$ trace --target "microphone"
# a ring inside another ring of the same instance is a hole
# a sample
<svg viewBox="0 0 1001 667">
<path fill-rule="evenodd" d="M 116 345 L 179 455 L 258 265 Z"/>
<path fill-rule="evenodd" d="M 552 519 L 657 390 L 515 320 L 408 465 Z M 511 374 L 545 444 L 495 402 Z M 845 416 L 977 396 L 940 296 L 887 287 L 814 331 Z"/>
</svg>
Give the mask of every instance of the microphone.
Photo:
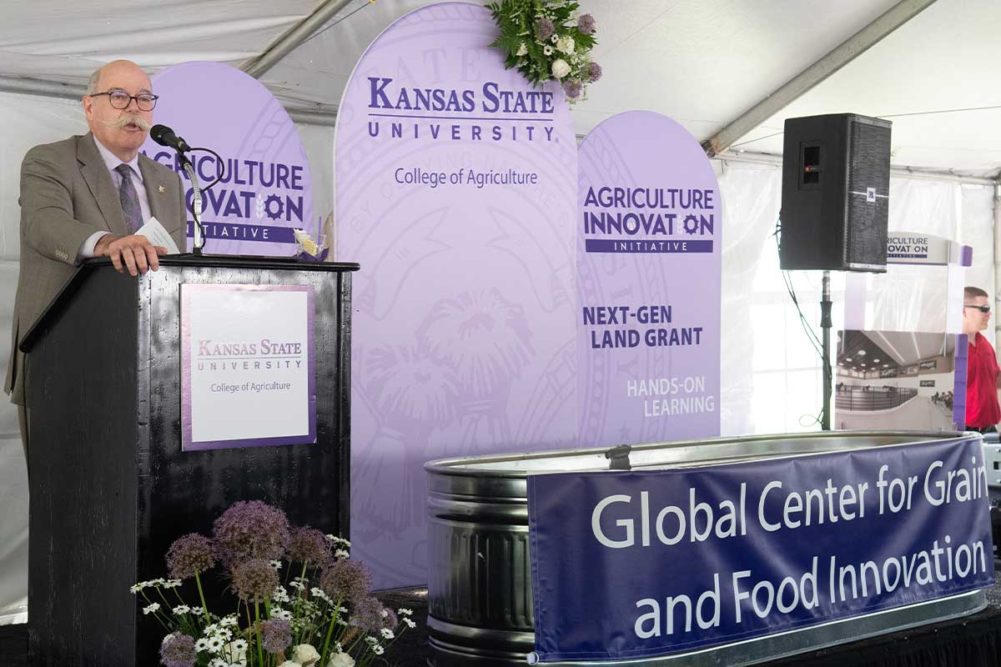
<svg viewBox="0 0 1001 667">
<path fill-rule="evenodd" d="M 162 124 L 156 124 L 150 130 L 150 137 L 157 143 L 163 146 L 170 147 L 182 153 L 191 150 L 190 146 L 186 143 L 184 139 L 176 135 L 172 129 Z"/>
</svg>

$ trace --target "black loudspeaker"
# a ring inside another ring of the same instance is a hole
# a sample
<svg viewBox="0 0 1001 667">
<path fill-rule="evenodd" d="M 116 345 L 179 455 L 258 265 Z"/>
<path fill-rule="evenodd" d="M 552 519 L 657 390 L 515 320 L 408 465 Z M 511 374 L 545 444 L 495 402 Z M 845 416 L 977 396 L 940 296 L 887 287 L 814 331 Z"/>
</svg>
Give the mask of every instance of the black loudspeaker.
<svg viewBox="0 0 1001 667">
<path fill-rule="evenodd" d="M 784 270 L 809 269 L 882 272 L 886 270 L 889 180 L 890 172 L 891 123 L 885 120 L 850 114 L 834 114 L 790 119 L 785 120 L 781 217 L 780 267 Z"/>
</svg>

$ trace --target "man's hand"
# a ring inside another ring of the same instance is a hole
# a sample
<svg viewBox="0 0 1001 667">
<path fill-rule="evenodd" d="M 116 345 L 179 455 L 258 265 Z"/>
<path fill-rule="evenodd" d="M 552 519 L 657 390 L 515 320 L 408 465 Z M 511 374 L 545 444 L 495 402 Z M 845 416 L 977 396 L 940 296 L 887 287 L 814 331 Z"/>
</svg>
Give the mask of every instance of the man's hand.
<svg viewBox="0 0 1001 667">
<path fill-rule="evenodd" d="M 156 271 L 159 267 L 158 256 L 167 254 L 168 250 L 164 246 L 153 246 L 147 237 L 140 235 L 116 236 L 112 234 L 106 234 L 97 243 L 94 250 L 95 256 L 110 258 L 116 270 L 122 273 L 126 271 L 132 276 L 144 274 L 151 269 Z"/>
</svg>

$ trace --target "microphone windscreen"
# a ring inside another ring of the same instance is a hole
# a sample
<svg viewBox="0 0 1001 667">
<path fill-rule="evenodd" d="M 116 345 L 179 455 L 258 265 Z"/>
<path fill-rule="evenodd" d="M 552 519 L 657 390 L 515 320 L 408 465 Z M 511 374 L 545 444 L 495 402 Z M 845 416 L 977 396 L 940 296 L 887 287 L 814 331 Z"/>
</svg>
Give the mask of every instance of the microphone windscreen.
<svg viewBox="0 0 1001 667">
<path fill-rule="evenodd" d="M 170 128 L 161 124 L 155 124 L 150 130 L 150 137 L 158 144 L 169 147 L 174 147 L 176 144 L 176 136 Z"/>
</svg>

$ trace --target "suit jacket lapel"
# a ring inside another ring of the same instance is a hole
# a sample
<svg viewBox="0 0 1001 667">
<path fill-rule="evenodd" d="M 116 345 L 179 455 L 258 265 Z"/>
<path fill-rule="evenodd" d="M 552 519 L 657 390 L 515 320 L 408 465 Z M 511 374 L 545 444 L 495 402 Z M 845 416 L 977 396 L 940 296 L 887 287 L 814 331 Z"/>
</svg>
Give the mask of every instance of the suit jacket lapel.
<svg viewBox="0 0 1001 667">
<path fill-rule="evenodd" d="M 119 197 L 107 167 L 96 147 L 94 137 L 89 133 L 77 140 L 77 158 L 81 174 L 97 204 L 103 216 L 106 228 L 111 232 L 117 235 L 126 235 L 126 227 Z"/>
<path fill-rule="evenodd" d="M 162 223 L 173 220 L 177 213 L 172 213 L 174 199 L 167 201 L 168 183 L 149 165 L 152 161 L 140 154 L 139 165 L 143 180 L 151 215 Z"/>
</svg>

